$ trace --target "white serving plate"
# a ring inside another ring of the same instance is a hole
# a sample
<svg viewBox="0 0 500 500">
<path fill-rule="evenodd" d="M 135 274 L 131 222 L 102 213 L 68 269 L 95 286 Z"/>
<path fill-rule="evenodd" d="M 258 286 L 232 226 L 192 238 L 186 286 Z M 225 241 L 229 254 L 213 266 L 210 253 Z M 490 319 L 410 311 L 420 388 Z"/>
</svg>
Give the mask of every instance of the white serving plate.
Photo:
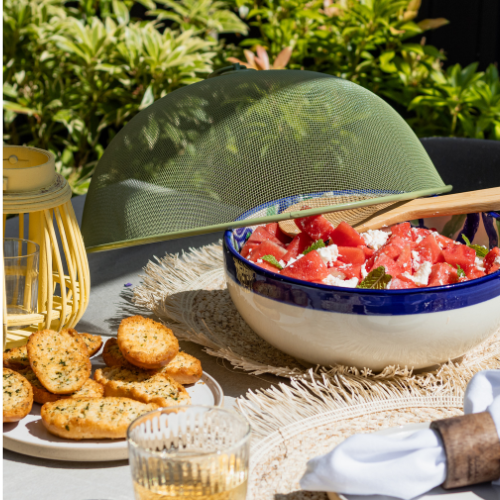
<svg viewBox="0 0 500 500">
<path fill-rule="evenodd" d="M 85 440 L 77 441 L 60 438 L 49 433 L 42 424 L 40 413 L 41 405 L 34 403 L 30 414 L 19 422 L 3 424 L 3 448 L 26 455 L 54 460 L 88 462 L 126 460 L 128 456 L 127 439 L 111 440 Z M 201 380 L 194 384 L 186 387 L 187 391 L 191 397 L 192 404 L 214 406 L 223 406 L 224 397 L 222 389 L 216 380 L 207 373 L 203 373 Z M 103 366 L 101 355 L 92 358 L 93 370 Z"/>
</svg>

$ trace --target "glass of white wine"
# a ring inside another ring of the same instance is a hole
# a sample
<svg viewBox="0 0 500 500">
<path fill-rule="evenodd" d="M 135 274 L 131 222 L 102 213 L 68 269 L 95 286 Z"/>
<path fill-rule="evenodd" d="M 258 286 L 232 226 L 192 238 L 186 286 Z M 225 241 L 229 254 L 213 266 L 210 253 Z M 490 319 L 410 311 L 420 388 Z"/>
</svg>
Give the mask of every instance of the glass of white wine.
<svg viewBox="0 0 500 500">
<path fill-rule="evenodd" d="M 131 471 L 136 500 L 246 500 L 250 436 L 250 427 L 244 418 L 233 412 L 216 407 L 191 405 L 193 406 L 163 408 L 146 414 L 136 419 L 130 426 L 127 433 Z"/>
</svg>

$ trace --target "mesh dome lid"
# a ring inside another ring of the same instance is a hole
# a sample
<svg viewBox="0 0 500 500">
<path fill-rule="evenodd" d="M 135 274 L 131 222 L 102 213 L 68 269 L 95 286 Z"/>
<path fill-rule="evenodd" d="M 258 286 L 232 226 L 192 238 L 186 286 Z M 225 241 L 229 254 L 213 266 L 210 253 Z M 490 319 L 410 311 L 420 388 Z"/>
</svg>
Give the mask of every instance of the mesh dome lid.
<svg viewBox="0 0 500 500">
<path fill-rule="evenodd" d="M 86 200 L 82 228 L 87 251 L 103 250 L 204 233 L 249 224 L 235 221 L 248 216 L 253 208 L 275 200 L 285 200 L 278 214 L 268 214 L 262 221 L 290 218 L 289 205 L 301 195 L 332 198 L 331 205 L 348 206 L 353 217 L 360 221 L 381 208 L 381 204 L 449 191 L 451 187 L 444 184 L 420 142 L 402 117 L 388 104 L 371 92 L 349 81 L 316 72 L 287 70 L 249 71 L 232 72 L 179 89 L 160 99 L 133 118 L 111 142 L 98 164 Z"/>
</svg>

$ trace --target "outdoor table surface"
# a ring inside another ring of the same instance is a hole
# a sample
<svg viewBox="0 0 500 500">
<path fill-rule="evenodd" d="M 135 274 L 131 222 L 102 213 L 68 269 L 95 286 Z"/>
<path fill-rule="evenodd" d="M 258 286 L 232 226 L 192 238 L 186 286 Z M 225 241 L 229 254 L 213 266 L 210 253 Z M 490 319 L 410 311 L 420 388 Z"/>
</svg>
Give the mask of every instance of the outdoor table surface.
<svg viewBox="0 0 500 500">
<path fill-rule="evenodd" d="M 134 500 L 132 482 L 127 461 L 107 462 L 65 462 L 34 458 L 3 449 L 3 491 L 5 500 Z M 88 307 L 82 319 L 76 327 L 78 331 L 104 335 L 116 335 L 117 326 L 122 318 L 131 315 L 127 311 L 128 302 L 126 297 L 131 295 L 131 289 L 124 286 L 127 282 L 137 287 L 141 280 L 139 276 L 149 260 L 153 260 L 154 256 L 162 257 L 167 253 L 174 253 L 215 242 L 221 238 L 222 233 L 188 238 L 88 255 L 91 275 L 91 293 Z M 229 363 L 204 353 L 202 347 L 190 342 L 180 342 L 182 350 L 199 358 L 205 371 L 216 379 L 222 387 L 225 395 L 224 407 L 231 407 L 238 396 L 245 395 L 249 389 L 267 388 L 283 379 L 269 375 L 256 377 L 234 369 Z M 77 218 L 81 221 L 85 196 L 79 196 L 72 199 Z M 17 221 L 7 220 L 5 236 L 17 237 Z M 146 309 L 142 315 L 153 317 Z"/>
</svg>

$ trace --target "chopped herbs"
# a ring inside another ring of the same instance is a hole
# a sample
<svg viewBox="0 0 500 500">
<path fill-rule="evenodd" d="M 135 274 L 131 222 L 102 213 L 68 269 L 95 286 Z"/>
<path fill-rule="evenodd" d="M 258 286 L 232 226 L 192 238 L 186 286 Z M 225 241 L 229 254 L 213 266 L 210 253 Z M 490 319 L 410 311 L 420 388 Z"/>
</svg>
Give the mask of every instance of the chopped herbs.
<svg viewBox="0 0 500 500">
<path fill-rule="evenodd" d="M 461 267 L 460 265 L 457 265 L 457 274 L 459 278 L 466 277 L 466 273 L 465 272 Z"/>
<path fill-rule="evenodd" d="M 280 270 L 284 269 L 283 268 L 279 263 L 275 256 L 271 255 L 266 255 L 262 257 L 262 261 L 263 260 L 274 266 Z"/>
<path fill-rule="evenodd" d="M 358 284 L 356 288 L 371 289 L 387 289 L 387 286 L 392 279 L 392 275 L 386 274 L 384 266 L 377 267 L 379 268 L 374 269 L 364 278 L 362 282 Z"/>
<path fill-rule="evenodd" d="M 303 252 L 304 256 L 305 255 L 310 252 L 317 249 L 322 248 L 326 246 L 323 240 L 321 239 L 318 240 L 311 245 L 305 250 Z"/>
</svg>

